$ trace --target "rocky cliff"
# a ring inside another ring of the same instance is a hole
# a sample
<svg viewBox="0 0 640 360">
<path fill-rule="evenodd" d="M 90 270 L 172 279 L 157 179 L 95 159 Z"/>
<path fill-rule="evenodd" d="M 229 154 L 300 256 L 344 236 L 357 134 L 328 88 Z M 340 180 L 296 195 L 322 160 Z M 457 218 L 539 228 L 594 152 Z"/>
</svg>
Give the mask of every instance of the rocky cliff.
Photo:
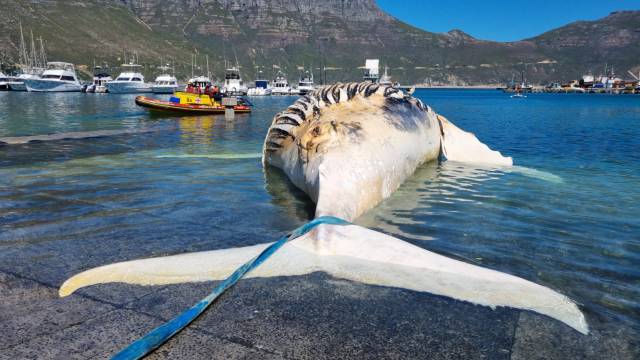
<svg viewBox="0 0 640 360">
<path fill-rule="evenodd" d="M 9 15 L 0 20 L 0 49 L 6 61 L 16 53 L 18 20 L 45 38 L 50 56 L 83 64 L 91 64 L 94 59 L 116 63 L 123 60 L 123 50 L 136 51 L 141 59 L 150 69 L 162 59 L 173 59 L 180 74 L 191 74 L 191 53 L 198 53 L 198 65 L 204 65 L 204 54 L 208 54 L 214 75 L 221 76 L 226 63 L 239 63 L 247 77 L 252 77 L 257 66 L 265 67 L 268 76 L 277 66 L 288 72 L 291 80 L 296 78 L 299 66 L 315 67 L 317 80 L 324 74 L 328 81 L 359 79 L 365 58 L 378 58 L 389 67 L 392 77 L 405 83 L 429 81 L 454 84 L 503 83 L 525 68 L 530 80 L 537 82 L 569 80 L 591 70 L 596 72 L 609 62 L 622 72 L 640 65 L 640 11 L 614 13 L 598 21 L 574 23 L 531 39 L 516 42 L 504 43 L 477 40 L 460 30 L 453 30 L 447 33 L 430 33 L 405 24 L 381 11 L 373 0 L 96 0 L 92 1 L 34 0 L 0 0 L 0 8 Z"/>
</svg>

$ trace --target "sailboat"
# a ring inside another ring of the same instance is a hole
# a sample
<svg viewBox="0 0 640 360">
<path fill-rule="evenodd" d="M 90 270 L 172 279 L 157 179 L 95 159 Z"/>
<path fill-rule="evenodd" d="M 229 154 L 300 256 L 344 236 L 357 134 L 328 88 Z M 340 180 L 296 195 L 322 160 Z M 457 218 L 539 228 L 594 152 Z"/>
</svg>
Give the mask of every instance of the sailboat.
<svg viewBox="0 0 640 360">
<path fill-rule="evenodd" d="M 28 50 L 25 41 L 22 26 L 20 22 L 20 37 L 19 60 L 19 65 L 21 72 L 14 78 L 7 82 L 8 89 L 14 91 L 27 91 L 26 80 L 32 80 L 39 79 L 46 67 L 47 61 L 42 37 L 39 37 L 39 51 L 37 51 L 33 34 L 31 30 L 31 45 L 30 50 Z"/>
</svg>

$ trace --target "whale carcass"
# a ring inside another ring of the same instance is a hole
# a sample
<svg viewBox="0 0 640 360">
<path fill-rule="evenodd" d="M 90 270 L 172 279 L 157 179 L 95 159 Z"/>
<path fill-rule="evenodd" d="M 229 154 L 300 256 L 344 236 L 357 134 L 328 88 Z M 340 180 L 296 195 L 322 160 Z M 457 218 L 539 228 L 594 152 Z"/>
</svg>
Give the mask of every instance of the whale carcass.
<svg viewBox="0 0 640 360">
<path fill-rule="evenodd" d="M 441 158 L 454 161 L 481 163 L 509 167 L 513 161 L 490 149 L 471 134 L 460 129 L 417 99 L 396 88 L 369 83 L 348 83 L 325 87 L 301 98 L 274 118 L 265 140 L 263 150 L 263 165 L 281 168 L 295 186 L 303 190 L 316 204 L 315 216 L 333 216 L 351 221 L 388 197 L 423 163 Z M 355 225 L 335 225 L 323 224 L 304 235 L 287 243 L 262 265 L 249 273 L 246 277 L 292 276 L 322 271 L 336 277 L 369 284 L 395 287 L 432 293 L 491 307 L 506 306 L 538 312 L 561 321 L 582 333 L 588 333 L 587 321 L 576 305 L 567 297 L 548 288 L 515 276 L 448 258 L 387 235 Z M 151 285 L 217 280 L 226 278 L 239 266 L 248 261 L 271 244 L 260 245 L 131 261 L 108 265 L 86 271 L 67 280 L 60 289 L 60 296 L 66 296 L 82 286 L 111 282 Z"/>
</svg>

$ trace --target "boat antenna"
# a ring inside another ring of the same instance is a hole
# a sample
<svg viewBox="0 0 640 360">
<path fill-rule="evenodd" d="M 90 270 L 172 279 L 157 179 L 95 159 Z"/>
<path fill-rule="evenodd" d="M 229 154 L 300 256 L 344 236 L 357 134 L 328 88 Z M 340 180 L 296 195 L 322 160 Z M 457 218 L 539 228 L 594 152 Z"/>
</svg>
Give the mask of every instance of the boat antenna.
<svg viewBox="0 0 640 360">
<path fill-rule="evenodd" d="M 240 68 L 237 56 L 235 46 L 233 49 L 235 59 L 236 67 L 238 70 L 239 73 L 240 69 Z"/>
<path fill-rule="evenodd" d="M 209 66 L 209 58 L 207 53 L 206 56 L 206 61 L 207 77 L 209 79 L 211 79 L 210 75 Z"/>
<path fill-rule="evenodd" d="M 23 28 L 21 22 L 20 23 L 20 37 L 21 41 L 20 46 L 20 61 L 21 65 L 26 66 L 28 61 L 28 58 L 26 52 L 26 47 L 23 34 Z"/>
</svg>

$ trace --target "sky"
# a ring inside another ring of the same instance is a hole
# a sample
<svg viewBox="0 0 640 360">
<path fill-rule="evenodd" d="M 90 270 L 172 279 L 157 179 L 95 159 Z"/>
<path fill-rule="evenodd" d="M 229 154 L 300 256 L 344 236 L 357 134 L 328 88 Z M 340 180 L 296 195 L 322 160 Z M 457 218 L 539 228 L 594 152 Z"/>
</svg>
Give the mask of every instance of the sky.
<svg viewBox="0 0 640 360">
<path fill-rule="evenodd" d="M 640 10 L 640 0 L 533 0 L 527 1 L 517 0 L 376 0 L 380 8 L 395 17 L 418 28 L 433 32 L 446 32 L 452 29 L 459 29 L 479 39 L 499 41 L 514 41 L 529 38 L 578 20 L 593 20 L 603 17 L 616 10 Z"/>
</svg>

